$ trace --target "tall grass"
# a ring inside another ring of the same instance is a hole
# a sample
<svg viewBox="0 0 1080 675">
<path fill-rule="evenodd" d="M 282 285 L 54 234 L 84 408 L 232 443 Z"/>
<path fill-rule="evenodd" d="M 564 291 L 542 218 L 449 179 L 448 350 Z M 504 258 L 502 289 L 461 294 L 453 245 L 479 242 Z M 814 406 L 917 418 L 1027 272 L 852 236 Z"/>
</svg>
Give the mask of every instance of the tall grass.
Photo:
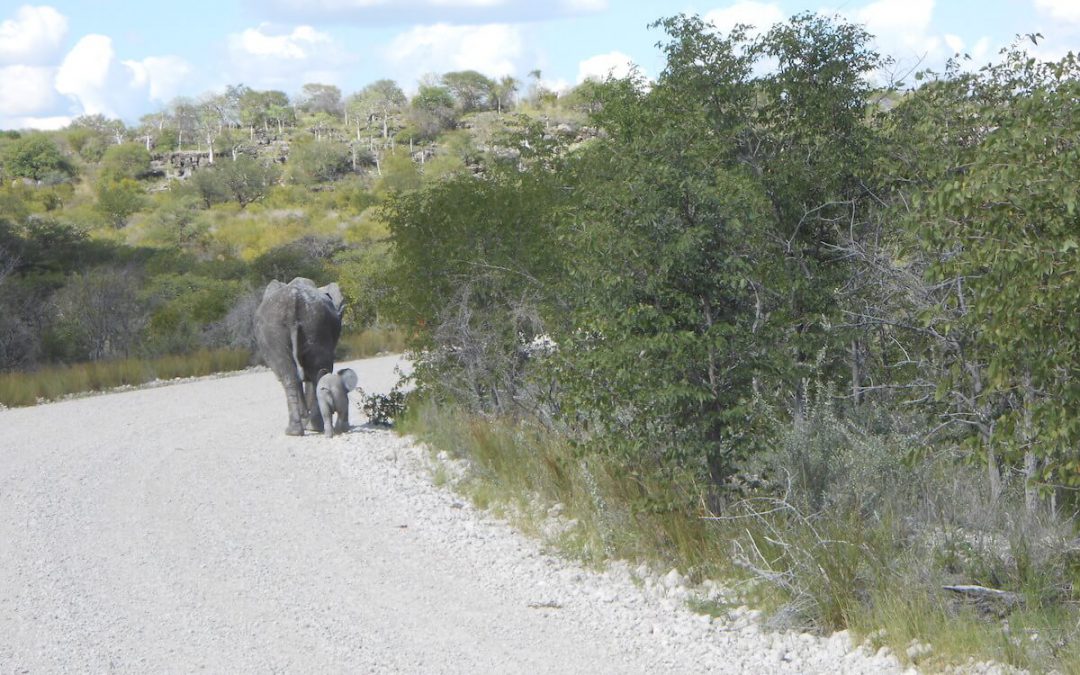
<svg viewBox="0 0 1080 675">
<path fill-rule="evenodd" d="M 405 333 L 397 328 L 389 327 L 378 327 L 364 330 L 357 333 L 347 333 L 342 335 L 339 341 L 336 354 L 338 360 L 347 359 L 362 358 L 387 353 L 397 353 L 403 351 L 405 347 Z"/>
<path fill-rule="evenodd" d="M 613 458 L 583 454 L 564 438 L 540 428 L 476 417 L 420 401 L 410 407 L 399 428 L 460 459 L 468 460 L 469 471 L 456 486 L 481 507 L 502 510 L 517 517 L 519 526 L 539 533 L 551 507 L 557 504 L 562 518 L 573 526 L 561 530 L 553 544 L 575 558 L 598 565 L 612 559 L 629 559 L 678 567 L 695 579 L 729 574 L 727 543 L 709 535 L 713 525 L 700 516 L 705 515 L 689 476 L 630 470 Z"/>
<path fill-rule="evenodd" d="M 10 407 L 33 405 L 41 401 L 54 400 L 70 394 L 105 390 L 123 385 L 139 385 L 158 379 L 198 376 L 243 369 L 251 363 L 251 354 L 246 350 L 224 349 L 220 350 L 205 350 L 183 355 L 173 355 L 149 359 L 134 358 L 45 367 L 31 372 L 0 373 L 0 404 Z"/>
<path fill-rule="evenodd" d="M 507 516 L 571 556 L 598 566 L 613 558 L 677 567 L 692 579 L 727 579 L 738 584 L 744 599 L 770 610 L 770 625 L 824 631 L 849 628 L 877 647 L 888 646 L 904 661 L 914 640 L 932 647 L 929 653 L 912 652 L 918 665 L 934 671 L 975 657 L 1036 671 L 1080 672 L 1080 612 L 1074 599 L 1073 578 L 1080 582 L 1080 551 L 1072 546 L 1068 519 L 1047 512 L 1038 518 L 1024 516 L 1022 484 L 995 503 L 987 500 L 982 468 L 958 462 L 946 451 L 933 456 L 919 455 L 907 420 L 882 423 L 865 410 L 856 424 L 823 404 L 809 410 L 806 419 L 781 427 L 775 448 L 745 470 L 751 484 L 715 513 L 708 511 L 692 473 L 673 469 L 634 467 L 610 457 L 590 455 L 558 435 L 538 427 L 480 417 L 415 400 L 398 428 L 467 463 L 464 474 L 452 474 L 456 488 L 479 506 Z M 943 584 L 981 584 L 1014 592 L 1024 601 L 1018 608 L 985 607 L 944 591 Z M 551 508 L 555 504 L 568 528 L 547 528 Z"/>
</svg>

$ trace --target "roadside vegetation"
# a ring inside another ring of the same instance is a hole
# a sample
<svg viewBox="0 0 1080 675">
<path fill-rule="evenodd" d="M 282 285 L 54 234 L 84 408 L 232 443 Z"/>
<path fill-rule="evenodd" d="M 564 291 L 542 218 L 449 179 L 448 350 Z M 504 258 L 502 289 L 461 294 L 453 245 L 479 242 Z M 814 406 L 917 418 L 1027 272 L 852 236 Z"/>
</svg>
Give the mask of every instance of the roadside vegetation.
<svg viewBox="0 0 1080 675">
<path fill-rule="evenodd" d="M 1080 671 L 1080 548 L 1075 517 L 1080 479 L 1080 112 L 1080 64 L 1073 54 L 1051 63 L 1030 58 L 1019 41 L 985 66 L 958 57 L 944 70 L 882 85 L 875 77 L 889 64 L 858 25 L 802 14 L 755 38 L 741 28 L 721 35 L 692 15 L 657 22 L 667 66 L 654 83 L 638 77 L 590 81 L 559 97 L 539 86 L 462 71 L 425 82 L 410 100 L 389 80 L 344 98 L 334 87 L 309 83 L 297 99 L 238 86 L 196 101 L 178 101 L 134 130 L 109 120 L 84 119 L 55 134 L 9 134 L 0 144 L 5 182 L 0 191 L 0 369 L 23 374 L 50 364 L 250 349 L 250 316 L 265 281 L 300 275 L 341 284 L 350 300 L 347 331 L 342 350 L 410 348 L 416 386 L 398 426 L 468 464 L 464 474 L 441 475 L 481 505 L 502 510 L 570 554 L 597 565 L 618 556 L 678 567 L 692 579 L 730 578 L 747 599 L 769 608 L 771 625 L 826 631 L 845 628 L 930 670 L 980 657 L 1034 670 Z"/>
</svg>

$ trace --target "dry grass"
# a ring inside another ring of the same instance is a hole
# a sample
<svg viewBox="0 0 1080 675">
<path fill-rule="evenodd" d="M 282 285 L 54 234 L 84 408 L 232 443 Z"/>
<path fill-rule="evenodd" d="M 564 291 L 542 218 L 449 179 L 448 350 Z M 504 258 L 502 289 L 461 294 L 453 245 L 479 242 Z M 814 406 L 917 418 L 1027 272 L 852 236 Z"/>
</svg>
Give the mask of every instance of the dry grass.
<svg viewBox="0 0 1080 675">
<path fill-rule="evenodd" d="M 251 354 L 245 350 L 205 350 L 194 353 L 147 359 L 134 358 L 45 367 L 31 372 L 0 373 L 0 404 L 10 407 L 26 406 L 63 397 L 72 394 L 104 390 L 126 385 L 139 385 L 159 379 L 163 380 L 184 377 L 202 376 L 241 369 L 251 364 Z"/>
<path fill-rule="evenodd" d="M 348 333 L 341 336 L 337 349 L 337 360 L 362 358 L 390 353 L 399 353 L 405 350 L 405 333 L 398 329 L 389 327 L 367 329 L 358 333 Z"/>
</svg>

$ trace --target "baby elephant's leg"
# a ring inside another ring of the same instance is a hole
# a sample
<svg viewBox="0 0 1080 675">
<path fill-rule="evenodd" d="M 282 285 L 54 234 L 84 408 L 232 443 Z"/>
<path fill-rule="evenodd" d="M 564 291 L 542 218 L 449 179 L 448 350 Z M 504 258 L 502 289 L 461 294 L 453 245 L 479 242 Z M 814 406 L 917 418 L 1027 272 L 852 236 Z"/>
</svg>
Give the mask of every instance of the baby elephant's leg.
<svg viewBox="0 0 1080 675">
<path fill-rule="evenodd" d="M 348 432 L 350 428 L 349 421 L 349 416 L 348 393 L 343 385 L 333 392 L 334 406 L 337 416 L 335 423 L 335 430 L 340 433 L 344 433 Z"/>
<path fill-rule="evenodd" d="M 330 390 L 323 388 L 319 388 L 317 392 L 317 398 L 318 406 L 324 422 L 324 435 L 328 438 L 332 438 L 334 433 L 334 425 L 331 423 L 334 410 L 333 396 Z"/>
</svg>

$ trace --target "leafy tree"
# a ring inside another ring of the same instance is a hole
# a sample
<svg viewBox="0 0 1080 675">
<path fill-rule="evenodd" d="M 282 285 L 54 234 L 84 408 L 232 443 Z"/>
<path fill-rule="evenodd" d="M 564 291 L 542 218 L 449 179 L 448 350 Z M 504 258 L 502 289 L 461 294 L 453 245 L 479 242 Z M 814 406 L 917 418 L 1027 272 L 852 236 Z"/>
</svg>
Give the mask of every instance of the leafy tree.
<svg viewBox="0 0 1080 675">
<path fill-rule="evenodd" d="M 177 140 L 176 151 L 183 151 L 185 142 L 190 143 L 194 142 L 197 137 L 200 115 L 199 107 L 194 101 L 184 98 L 176 98 L 169 104 L 169 112 L 172 128 L 176 130 Z"/>
<path fill-rule="evenodd" d="M 422 183 L 422 177 L 416 164 L 404 151 L 390 152 L 383 158 L 380 169 L 381 175 L 373 191 L 378 194 L 413 190 L 419 188 Z"/>
<path fill-rule="evenodd" d="M 451 128 L 456 118 L 455 107 L 455 99 L 448 88 L 439 86 L 421 85 L 418 92 L 410 102 L 410 117 L 424 138 L 433 138 L 443 130 Z"/>
<path fill-rule="evenodd" d="M 278 180 L 279 174 L 277 167 L 263 163 L 246 155 L 241 155 L 235 161 L 219 163 L 214 170 L 218 174 L 225 190 L 242 209 L 248 205 L 265 197 L 271 188 Z"/>
<path fill-rule="evenodd" d="M 200 137 L 206 144 L 209 163 L 213 164 L 215 160 L 215 144 L 219 137 L 238 124 L 238 106 L 239 98 L 242 94 L 242 84 L 237 87 L 228 87 L 223 94 L 205 94 L 196 104 L 194 110 L 195 117 L 194 121 L 196 130 Z"/>
<path fill-rule="evenodd" d="M 758 79 L 756 88 L 763 99 L 750 121 L 739 153 L 757 172 L 777 218 L 775 236 L 782 243 L 786 262 L 783 305 L 777 308 L 779 319 L 786 322 L 784 340 L 793 366 L 785 386 L 796 391 L 797 408 L 806 396 L 800 385 L 819 366 L 838 376 L 846 362 L 847 337 L 830 329 L 842 321 L 834 292 L 851 274 L 837 250 L 846 237 L 856 236 L 879 203 L 865 189 L 873 168 L 876 142 L 866 121 L 871 91 L 869 76 L 882 64 L 880 56 L 870 48 L 871 37 L 862 27 L 804 13 L 770 29 L 759 45 L 760 53 L 779 62 L 775 71 Z"/>
<path fill-rule="evenodd" d="M 147 216 L 145 223 L 148 243 L 184 250 L 204 251 L 208 244 L 208 224 L 200 218 L 197 200 L 191 196 L 178 196 L 166 200 Z M 200 171 L 197 176 L 205 172 Z"/>
<path fill-rule="evenodd" d="M 382 136 L 385 140 L 389 135 L 389 122 L 390 116 L 402 110 L 408 103 L 407 98 L 400 88 L 393 80 L 381 79 L 366 86 L 359 92 L 350 98 L 349 108 L 353 111 L 354 120 L 359 138 L 359 126 L 361 122 L 376 118 L 381 119 Z"/>
<path fill-rule="evenodd" d="M 138 271 L 128 267 L 102 267 L 78 273 L 54 295 L 53 302 L 59 317 L 52 330 L 54 347 L 59 349 L 64 358 L 72 360 L 95 360 L 128 356 L 135 352 L 149 317 L 149 306 L 140 293 L 141 279 Z"/>
<path fill-rule="evenodd" d="M 101 161 L 101 170 L 100 179 L 107 181 L 118 181 L 124 179 L 138 180 L 149 174 L 151 166 L 151 157 L 149 152 L 141 145 L 137 143 L 126 143 L 118 145 L 110 146 L 105 152 Z"/>
<path fill-rule="evenodd" d="M 336 118 L 341 116 L 343 109 L 340 89 L 333 85 L 314 83 L 308 83 L 303 85 L 298 103 L 299 109 L 307 113 L 315 114 L 321 112 Z"/>
<path fill-rule="evenodd" d="M 601 124 L 612 134 L 612 142 L 591 146 L 578 157 L 574 172 L 584 208 L 565 234 L 571 273 L 563 280 L 562 295 L 573 305 L 569 319 L 555 335 L 564 360 L 567 410 L 590 421 L 590 440 L 598 449 L 621 453 L 632 462 L 676 461 L 719 482 L 766 438 L 754 407 L 754 384 L 769 380 L 776 358 L 776 326 L 767 319 L 769 286 L 774 285 L 782 255 L 770 234 L 776 225 L 764 191 L 753 173 L 734 160 L 733 137 L 713 127 L 711 94 L 736 105 L 751 92 L 747 79 L 752 60 L 739 52 L 737 39 L 708 36 L 710 77 L 669 67 L 647 95 L 634 79 L 607 82 Z"/>
<path fill-rule="evenodd" d="M 283 124 L 287 121 L 288 115 L 282 115 L 283 111 L 291 109 L 287 95 L 283 92 L 275 90 L 261 91 L 246 88 L 239 101 L 239 115 L 240 123 L 249 127 L 250 135 L 254 135 L 255 128 L 260 127 L 265 131 L 269 131 L 269 126 L 272 122 L 277 124 L 280 134 Z"/>
<path fill-rule="evenodd" d="M 350 299 L 346 321 L 350 329 L 357 329 L 380 325 L 382 322 L 381 309 L 387 305 L 394 291 L 389 279 L 392 257 L 390 245 L 387 241 L 373 241 L 361 247 L 345 250 L 335 256 L 334 263 L 339 270 L 338 281 L 344 294 Z"/>
<path fill-rule="evenodd" d="M 157 145 L 170 146 L 174 140 L 174 132 L 169 126 L 169 116 L 166 110 L 162 109 L 152 113 L 145 114 L 140 119 L 140 125 L 135 131 L 137 140 L 142 141 L 148 153 Z"/>
<path fill-rule="evenodd" d="M 513 105 L 515 95 L 520 86 L 520 82 L 512 76 L 507 75 L 491 83 L 488 94 L 489 100 L 493 102 L 496 109 L 499 114 Z"/>
<path fill-rule="evenodd" d="M 327 113 L 320 111 L 309 116 L 306 120 L 306 127 L 314 134 L 317 141 L 330 141 L 336 136 L 335 131 L 338 127 L 339 121 L 337 118 Z"/>
<path fill-rule="evenodd" d="M 112 226 L 118 229 L 125 226 L 130 216 L 142 209 L 146 200 L 145 189 L 136 181 L 130 178 L 122 178 L 118 180 L 104 180 L 99 183 L 97 190 L 97 202 L 95 207 L 108 221 Z"/>
<path fill-rule="evenodd" d="M 522 341 L 544 331 L 539 308 L 550 301 L 544 281 L 558 277 L 560 266 L 556 236 L 557 212 L 567 193 L 555 175 L 546 171 L 522 172 L 494 170 L 484 179 L 463 173 L 415 191 L 394 193 L 382 213 L 392 232 L 394 257 L 389 276 L 395 290 L 388 316 L 415 336 L 415 347 L 429 350 L 430 357 L 420 368 L 430 375 L 424 380 L 440 396 L 450 396 L 477 409 L 505 413 L 516 412 L 524 382 L 522 375 L 525 364 L 518 349 Z"/>
<path fill-rule="evenodd" d="M 303 185 L 332 181 L 348 173 L 351 165 L 349 151 L 347 147 L 337 143 L 316 140 L 304 143 L 294 143 L 290 149 L 288 168 L 288 175 L 292 182 Z"/>
<path fill-rule="evenodd" d="M 152 309 L 145 330 L 146 340 L 145 349 L 151 353 L 175 353 L 189 351 L 204 346 L 206 341 L 205 330 L 214 323 L 223 319 L 245 288 L 245 284 L 241 281 L 212 279 L 192 273 L 160 274 L 153 278 L 142 293 Z"/>
<path fill-rule="evenodd" d="M 197 170 L 192 176 L 190 181 L 196 193 L 207 208 L 228 201 L 231 197 L 229 190 L 225 183 L 224 174 L 216 170 L 216 166 Z"/>
<path fill-rule="evenodd" d="M 43 133 L 32 133 L 10 141 L 3 147 L 3 167 L 7 175 L 35 180 L 61 180 L 74 174 L 74 169 L 51 138 Z"/>
<path fill-rule="evenodd" d="M 259 256 L 251 264 L 251 274 L 256 285 L 263 286 L 273 279 L 286 280 L 299 276 L 315 279 L 333 280 L 335 275 L 329 263 L 336 254 L 344 248 L 342 241 L 335 237 L 328 238 L 309 235 L 275 248 Z"/>
<path fill-rule="evenodd" d="M 949 317 L 955 325 L 941 327 L 972 337 L 968 347 L 975 360 L 942 364 L 947 370 L 938 392 L 969 388 L 976 379 L 980 396 L 999 403 L 990 408 L 995 439 L 981 435 L 984 445 L 995 441 L 1013 462 L 1021 458 L 1028 483 L 1028 507 L 1035 509 L 1038 481 L 1076 485 L 1080 464 L 1075 449 L 1080 437 L 1080 423 L 1074 413 L 1080 399 L 1076 376 L 1080 369 L 1080 256 L 1080 168 L 1075 160 L 1080 134 L 1075 102 L 1080 92 L 1080 61 L 1072 54 L 1057 62 L 1039 62 L 1015 46 L 1006 52 L 1003 62 L 983 68 L 975 76 L 959 74 L 935 87 L 955 91 L 967 122 L 948 131 L 964 140 L 955 151 L 935 154 L 932 146 L 920 145 L 918 149 L 938 178 L 918 200 L 912 223 L 934 257 L 929 280 L 950 290 L 941 306 L 927 308 L 926 321 Z"/>
<path fill-rule="evenodd" d="M 103 138 L 108 139 L 107 143 L 116 144 L 123 143 L 127 135 L 128 131 L 122 120 L 109 118 L 101 114 L 83 115 L 76 118 L 70 123 L 69 128 L 84 128 Z"/>
<path fill-rule="evenodd" d="M 488 109 L 488 97 L 497 83 L 475 70 L 467 70 L 446 73 L 442 76 L 441 81 L 443 85 L 450 93 L 460 111 L 465 112 Z"/>
</svg>

